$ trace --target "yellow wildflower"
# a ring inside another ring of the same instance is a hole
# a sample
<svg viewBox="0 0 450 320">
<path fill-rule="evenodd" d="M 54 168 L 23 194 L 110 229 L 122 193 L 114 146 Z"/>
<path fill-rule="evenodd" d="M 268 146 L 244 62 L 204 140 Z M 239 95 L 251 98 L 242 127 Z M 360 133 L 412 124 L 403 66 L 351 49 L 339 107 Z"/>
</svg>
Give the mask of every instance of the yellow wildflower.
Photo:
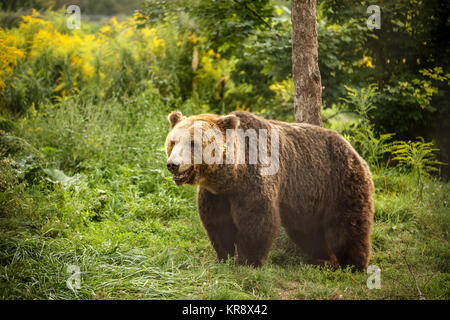
<svg viewBox="0 0 450 320">
<path fill-rule="evenodd" d="M 16 39 L 13 37 L 5 35 L 7 34 L 0 28 L 0 89 L 6 86 L 5 80 L 13 73 L 14 68 L 17 64 L 18 60 L 24 56 L 24 52 L 16 47 Z"/>
<path fill-rule="evenodd" d="M 109 22 L 114 26 L 116 26 L 118 24 L 117 20 L 115 16 L 113 16 L 110 20 Z"/>
<path fill-rule="evenodd" d="M 84 63 L 82 67 L 82 71 L 83 75 L 87 78 L 91 78 L 93 76 L 94 72 L 94 67 L 93 67 L 87 63 Z"/>
<path fill-rule="evenodd" d="M 370 68 L 374 68 L 374 65 L 372 63 L 372 57 L 368 56 L 370 57 L 365 56 L 359 61 L 358 61 L 357 65 L 360 66 L 365 65 L 365 66 Z"/>
<path fill-rule="evenodd" d="M 102 33 L 106 33 L 105 34 L 109 32 L 111 28 L 109 27 L 111 26 L 106 25 L 102 27 L 102 29 L 101 27 L 99 31 Z"/>
<path fill-rule="evenodd" d="M 191 34 L 188 39 L 190 39 L 188 40 L 194 44 L 195 44 L 201 39 L 194 34 Z"/>
</svg>

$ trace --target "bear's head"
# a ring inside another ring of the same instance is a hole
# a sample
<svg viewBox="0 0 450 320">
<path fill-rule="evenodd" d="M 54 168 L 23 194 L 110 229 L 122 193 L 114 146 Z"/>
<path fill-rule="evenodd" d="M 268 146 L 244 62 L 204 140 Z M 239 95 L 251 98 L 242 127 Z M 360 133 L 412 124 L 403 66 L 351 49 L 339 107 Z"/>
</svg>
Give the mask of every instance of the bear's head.
<svg viewBox="0 0 450 320">
<path fill-rule="evenodd" d="M 170 125 L 170 131 L 166 139 L 165 145 L 167 158 L 167 167 L 173 176 L 174 181 L 177 185 L 188 184 L 192 184 L 207 185 L 207 178 L 211 176 L 211 173 L 224 163 L 227 146 L 226 139 L 227 129 L 235 130 L 239 125 L 239 118 L 234 115 L 221 116 L 210 114 L 202 114 L 189 117 L 184 117 L 180 111 L 175 111 L 169 114 L 168 118 Z"/>
</svg>

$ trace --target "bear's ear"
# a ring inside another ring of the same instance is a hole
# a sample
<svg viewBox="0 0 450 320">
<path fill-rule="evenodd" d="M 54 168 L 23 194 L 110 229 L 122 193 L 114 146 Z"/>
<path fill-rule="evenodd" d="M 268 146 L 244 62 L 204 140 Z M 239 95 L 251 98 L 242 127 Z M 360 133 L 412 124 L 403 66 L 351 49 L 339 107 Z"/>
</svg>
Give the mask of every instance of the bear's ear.
<svg viewBox="0 0 450 320">
<path fill-rule="evenodd" d="M 170 124 L 170 129 L 174 129 L 172 128 L 180 121 L 185 118 L 182 114 L 182 113 L 178 111 L 174 111 L 170 113 L 168 117 L 168 120 Z"/>
<path fill-rule="evenodd" d="M 217 123 L 219 127 L 225 130 L 228 129 L 236 129 L 239 125 L 240 121 L 239 118 L 234 115 L 227 115 L 220 117 L 217 121 Z"/>
</svg>

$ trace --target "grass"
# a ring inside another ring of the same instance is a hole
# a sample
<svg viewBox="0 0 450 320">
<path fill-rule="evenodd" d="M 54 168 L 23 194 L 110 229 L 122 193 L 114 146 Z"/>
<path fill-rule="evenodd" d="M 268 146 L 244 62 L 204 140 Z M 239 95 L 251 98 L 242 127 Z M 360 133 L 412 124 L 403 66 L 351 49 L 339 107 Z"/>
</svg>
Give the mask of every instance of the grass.
<svg viewBox="0 0 450 320">
<path fill-rule="evenodd" d="M 258 269 L 237 266 L 231 261 L 215 264 L 215 255 L 196 212 L 196 190 L 191 187 L 176 187 L 165 169 L 164 141 L 168 128 L 166 117 L 171 109 L 162 104 L 157 90 L 148 84 L 134 96 L 97 103 L 76 98 L 67 98 L 58 105 L 40 106 L 38 111 L 31 109 L 26 118 L 10 121 L 2 117 L 0 123 L 5 132 L 0 137 L 0 299 L 322 299 L 450 299 L 449 241 L 450 184 L 434 179 L 426 180 L 423 199 L 418 201 L 415 176 L 397 169 L 381 170 L 374 177 L 377 192 L 375 197 L 376 211 L 373 235 L 373 253 L 370 263 L 381 267 L 381 289 L 367 289 L 367 274 L 304 265 L 304 258 L 281 231 L 265 265 Z M 72 274 L 67 272 L 69 264 L 78 266 L 81 273 L 80 289 L 70 290 L 66 282 Z M 186 114 L 193 113 L 190 103 L 178 107 Z"/>
</svg>

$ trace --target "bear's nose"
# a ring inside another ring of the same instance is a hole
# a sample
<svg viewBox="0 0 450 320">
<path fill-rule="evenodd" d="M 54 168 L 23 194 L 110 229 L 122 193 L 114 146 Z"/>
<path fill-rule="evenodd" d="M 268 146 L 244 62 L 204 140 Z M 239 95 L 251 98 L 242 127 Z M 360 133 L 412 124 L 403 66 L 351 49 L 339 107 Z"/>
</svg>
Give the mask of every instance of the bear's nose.
<svg viewBox="0 0 450 320">
<path fill-rule="evenodd" d="M 169 163 L 167 163 L 167 167 L 170 172 L 173 173 L 177 173 L 179 168 L 179 164 Z"/>
</svg>

